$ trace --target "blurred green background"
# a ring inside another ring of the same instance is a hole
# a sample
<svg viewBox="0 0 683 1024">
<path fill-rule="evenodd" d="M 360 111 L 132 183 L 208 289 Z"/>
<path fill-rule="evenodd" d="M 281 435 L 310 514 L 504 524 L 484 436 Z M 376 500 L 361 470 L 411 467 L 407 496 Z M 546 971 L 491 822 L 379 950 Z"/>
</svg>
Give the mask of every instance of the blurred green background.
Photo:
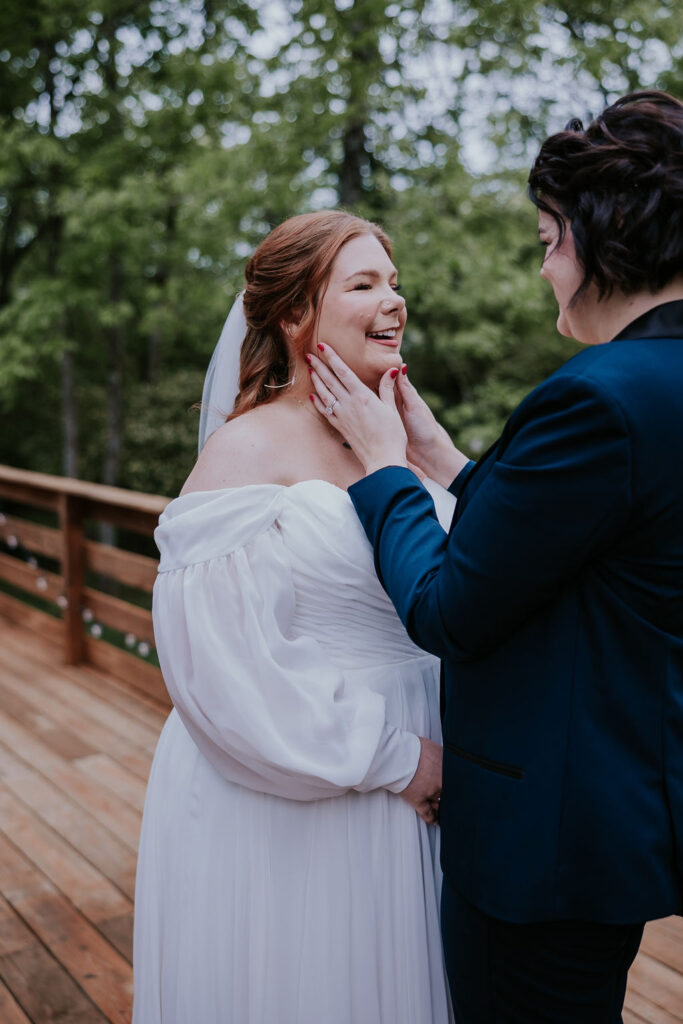
<svg viewBox="0 0 683 1024">
<path fill-rule="evenodd" d="M 392 237 L 409 315 L 404 354 L 414 380 L 458 442 L 475 456 L 495 437 L 508 413 L 528 390 L 577 349 L 556 334 L 553 297 L 541 278 L 534 209 L 525 197 L 525 178 L 541 139 L 574 115 L 588 119 L 623 92 L 656 85 L 683 96 L 683 6 L 679 0 L 625 0 L 619 5 L 589 0 L 471 0 L 354 0 L 153 0 L 40 0 L 30 3 L 5 0 L 0 15 L 0 462 L 173 496 L 195 461 L 198 401 L 206 365 L 253 248 L 278 222 L 299 211 L 339 205 L 381 222 Z"/>
</svg>

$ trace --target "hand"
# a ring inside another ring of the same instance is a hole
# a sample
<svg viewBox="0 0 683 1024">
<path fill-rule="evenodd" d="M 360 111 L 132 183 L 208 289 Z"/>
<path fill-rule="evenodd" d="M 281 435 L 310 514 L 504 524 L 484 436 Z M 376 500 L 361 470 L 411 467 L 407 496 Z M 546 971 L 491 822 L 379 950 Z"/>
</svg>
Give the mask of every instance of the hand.
<svg viewBox="0 0 683 1024">
<path fill-rule="evenodd" d="M 442 784 L 442 767 L 443 747 L 428 738 L 420 737 L 421 751 L 416 772 L 409 784 L 399 795 L 414 807 L 421 818 L 429 824 L 437 823 Z"/>
<path fill-rule="evenodd" d="M 312 370 L 311 380 L 315 390 L 314 400 L 315 408 L 345 439 L 364 468 L 367 474 L 385 466 L 406 466 L 406 433 L 396 406 L 394 394 L 395 380 L 399 371 L 395 368 L 386 372 L 381 379 L 377 395 L 363 384 L 328 344 L 320 347 L 320 356 L 308 355 L 307 360 Z"/>
<path fill-rule="evenodd" d="M 447 432 L 437 421 L 429 408 L 407 377 L 407 368 L 405 363 L 401 372 L 396 379 L 396 404 L 407 434 L 407 456 L 410 462 L 414 464 L 425 474 L 443 485 L 448 487 L 468 461 L 467 457 L 456 449 Z"/>
</svg>

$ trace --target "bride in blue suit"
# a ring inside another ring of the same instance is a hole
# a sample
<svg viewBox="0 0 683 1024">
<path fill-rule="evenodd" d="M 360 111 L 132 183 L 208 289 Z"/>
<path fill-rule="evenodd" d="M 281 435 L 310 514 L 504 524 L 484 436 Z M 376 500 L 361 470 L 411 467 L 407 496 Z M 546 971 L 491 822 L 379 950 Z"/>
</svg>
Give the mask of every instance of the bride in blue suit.
<svg viewBox="0 0 683 1024">
<path fill-rule="evenodd" d="M 475 466 L 455 450 L 403 373 L 383 378 L 379 399 L 362 386 L 327 345 L 312 361 L 317 408 L 346 437 L 368 474 L 348 490 L 374 550 L 378 575 L 413 639 L 444 664 L 444 775 L 441 801 L 444 939 L 457 1024 L 525 1024 L 542 1021 L 611 1024 L 620 1020 L 629 966 L 637 953 L 645 920 L 683 912 L 683 104 L 665 93 L 643 92 L 621 98 L 584 130 L 577 120 L 545 141 L 528 179 L 545 253 L 541 274 L 552 285 L 559 307 L 558 330 L 587 346 L 525 398 L 509 419 L 500 438 Z M 407 464 L 407 457 L 427 475 L 448 486 L 459 501 L 449 534 L 440 527 L 429 495 Z"/>
</svg>

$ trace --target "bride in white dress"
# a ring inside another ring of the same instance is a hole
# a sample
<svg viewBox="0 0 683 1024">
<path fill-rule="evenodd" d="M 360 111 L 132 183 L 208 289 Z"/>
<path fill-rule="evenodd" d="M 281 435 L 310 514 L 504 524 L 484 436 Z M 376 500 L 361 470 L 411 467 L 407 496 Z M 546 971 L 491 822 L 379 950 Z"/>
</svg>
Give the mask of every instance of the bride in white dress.
<svg viewBox="0 0 683 1024">
<path fill-rule="evenodd" d="M 377 227 L 344 213 L 330 211 L 293 218 L 270 234 L 249 262 L 244 300 L 233 307 L 206 381 L 200 441 L 201 455 L 179 498 L 166 507 L 155 536 L 162 556 L 154 596 L 155 635 L 164 677 L 175 706 L 161 734 L 150 777 L 140 843 L 136 896 L 134 1024 L 447 1024 L 452 1020 L 439 931 L 439 833 L 435 821 L 440 785 L 438 662 L 412 644 L 375 574 L 372 552 L 345 489 L 362 475 L 362 467 L 310 402 L 306 354 L 327 340 L 365 382 L 375 387 L 389 367 L 401 368 L 399 348 L 406 315 L 386 237 Z M 436 509 L 445 528 L 452 513 L 453 498 L 433 484 Z"/>
</svg>

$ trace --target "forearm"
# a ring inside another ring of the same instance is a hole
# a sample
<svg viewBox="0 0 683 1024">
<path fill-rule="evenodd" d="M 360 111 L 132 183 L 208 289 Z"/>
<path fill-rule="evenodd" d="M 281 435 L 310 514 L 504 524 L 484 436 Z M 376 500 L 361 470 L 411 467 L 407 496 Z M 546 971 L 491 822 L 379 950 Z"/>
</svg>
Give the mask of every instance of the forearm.
<svg viewBox="0 0 683 1024">
<path fill-rule="evenodd" d="M 454 658 L 454 653 L 439 613 L 433 581 L 446 549 L 448 538 L 436 517 L 432 498 L 412 473 L 397 467 L 389 467 L 354 484 L 349 491 L 357 513 L 374 548 L 376 569 L 380 580 L 413 640 L 435 656 Z"/>
<path fill-rule="evenodd" d="M 462 511 L 449 537 L 438 526 L 429 497 L 410 472 L 392 468 L 360 481 L 348 491 L 373 547 L 378 575 L 412 638 L 425 650 L 451 661 L 469 660 L 495 648 L 542 605 L 551 600 L 627 523 L 631 506 L 631 447 L 628 429 L 619 406 L 593 382 L 580 377 L 567 377 L 538 390 L 503 457 L 496 460 Z"/>
<path fill-rule="evenodd" d="M 440 428 L 439 432 L 432 444 L 423 447 L 412 460 L 421 469 L 424 474 L 447 489 L 469 461 L 468 457 L 456 448 L 445 429 Z M 409 449 L 409 456 L 414 455 Z"/>
</svg>

